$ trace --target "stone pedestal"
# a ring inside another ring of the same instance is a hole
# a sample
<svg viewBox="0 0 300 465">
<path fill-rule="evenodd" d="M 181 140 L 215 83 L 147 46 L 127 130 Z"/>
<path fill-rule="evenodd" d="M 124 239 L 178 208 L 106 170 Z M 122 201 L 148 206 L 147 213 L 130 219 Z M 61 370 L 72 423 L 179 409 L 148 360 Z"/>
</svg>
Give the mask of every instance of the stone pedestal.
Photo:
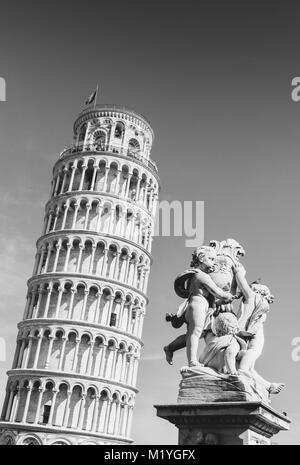
<svg viewBox="0 0 300 465">
<path fill-rule="evenodd" d="M 179 432 L 178 445 L 271 445 L 271 438 L 280 431 L 289 429 L 290 420 L 286 416 L 275 411 L 270 405 L 269 395 L 264 380 L 259 377 L 255 379 L 246 375 L 232 376 L 220 374 L 210 368 L 200 367 L 194 370 L 186 367 L 181 370 L 182 378 L 179 388 L 177 403 L 166 405 L 156 405 L 157 415 L 161 418 L 168 420 L 178 428 Z"/>
<path fill-rule="evenodd" d="M 241 402 L 220 402 L 197 404 L 180 404 L 156 405 L 157 413 L 158 416 L 169 421 L 179 429 L 178 445 L 270 445 L 272 436 L 283 430 L 288 430 L 290 421 L 287 417 L 275 411 L 275 410 L 261 402 L 256 402 L 245 401 Z"/>
</svg>

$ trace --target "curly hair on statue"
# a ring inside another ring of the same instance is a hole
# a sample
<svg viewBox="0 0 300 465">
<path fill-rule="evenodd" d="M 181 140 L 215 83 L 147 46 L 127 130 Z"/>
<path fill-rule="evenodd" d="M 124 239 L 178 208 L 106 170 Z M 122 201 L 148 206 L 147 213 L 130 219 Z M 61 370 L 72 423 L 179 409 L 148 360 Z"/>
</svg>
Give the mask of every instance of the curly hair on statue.
<svg viewBox="0 0 300 465">
<path fill-rule="evenodd" d="M 215 249 L 213 247 L 209 246 L 200 246 L 202 247 L 198 247 L 193 253 L 192 256 L 192 260 L 190 266 L 193 268 L 198 268 L 200 264 L 202 259 L 206 256 L 207 253 L 215 253 Z"/>
<path fill-rule="evenodd" d="M 273 303 L 274 301 L 274 297 L 271 293 L 270 289 L 265 285 L 261 284 L 261 280 L 260 278 L 250 284 L 251 289 L 256 293 L 259 294 L 266 299 L 269 303 Z"/>
</svg>

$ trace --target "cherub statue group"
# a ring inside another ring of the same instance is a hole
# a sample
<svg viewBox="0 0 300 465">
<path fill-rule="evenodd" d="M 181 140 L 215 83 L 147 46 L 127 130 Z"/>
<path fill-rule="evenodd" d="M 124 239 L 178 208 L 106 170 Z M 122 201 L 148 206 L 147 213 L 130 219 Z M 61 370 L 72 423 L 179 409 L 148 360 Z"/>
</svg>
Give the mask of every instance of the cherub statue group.
<svg viewBox="0 0 300 465">
<path fill-rule="evenodd" d="M 219 373 L 235 376 L 243 375 L 260 382 L 270 394 L 277 394 L 284 388 L 284 383 L 272 383 L 267 381 L 258 374 L 255 369 L 255 364 L 262 352 L 264 344 L 264 322 L 274 300 L 269 288 L 258 281 L 248 284 L 246 277 L 246 270 L 239 260 L 245 253 L 242 247 L 233 238 L 222 242 L 211 241 L 208 246 L 202 246 L 194 251 L 190 268 L 176 278 L 174 285 L 176 294 L 185 299 L 176 314 L 166 314 L 166 320 L 171 322 L 173 326 L 178 328 L 185 324 L 188 328 L 186 334 L 182 334 L 164 348 L 166 359 L 169 364 L 173 364 L 173 353 L 180 349 L 186 347 L 188 366 L 191 371 L 201 370 L 201 367 L 208 367 Z M 205 342 L 205 347 L 198 359 L 199 342 L 202 337 Z"/>
</svg>

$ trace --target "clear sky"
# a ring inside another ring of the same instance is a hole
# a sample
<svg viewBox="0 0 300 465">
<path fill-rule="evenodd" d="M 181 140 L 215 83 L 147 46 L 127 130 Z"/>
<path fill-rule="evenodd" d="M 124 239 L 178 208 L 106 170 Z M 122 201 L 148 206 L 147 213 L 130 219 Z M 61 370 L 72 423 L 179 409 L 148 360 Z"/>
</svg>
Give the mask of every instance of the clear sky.
<svg viewBox="0 0 300 465">
<path fill-rule="evenodd" d="M 11 366 L 17 332 L 16 325 L 23 313 L 26 291 L 26 281 L 32 273 L 36 240 L 41 233 L 44 204 L 49 197 L 52 167 L 62 149 L 72 141 L 72 124 L 88 96 L 99 82 L 101 102 L 126 105 L 144 114 L 151 122 L 156 135 L 151 157 L 157 162 L 162 185 L 161 200 L 205 200 L 205 240 L 235 237 L 246 249 L 245 265 L 249 279 L 261 277 L 277 298 L 265 325 L 266 345 L 256 368 L 268 379 L 287 382 L 287 387 L 272 403 L 280 411 L 286 411 L 293 421 L 291 431 L 277 436 L 275 441 L 284 444 L 298 444 L 300 435 L 300 363 L 291 361 L 292 339 L 300 335 L 299 298 L 299 194 L 300 104 L 291 100 L 291 79 L 300 75 L 300 5 L 295 2 L 218 1 L 209 2 L 188 0 L 177 5 L 174 1 L 88 1 L 9 1 L 0 2 L 0 74 L 7 82 L 7 102 L 0 102 L 0 149 L 1 159 L 0 182 L 0 335 L 7 341 L 7 363 L 0 363 L 0 399 L 2 403 L 6 380 L 5 372 Z M 185 247 L 185 239 L 156 237 L 153 248 L 154 260 L 148 290 L 150 300 L 144 326 L 143 338 L 145 343 L 138 378 L 139 389 L 133 421 L 133 438 L 137 444 L 176 444 L 176 430 L 172 425 L 156 417 L 153 404 L 175 402 L 180 378 L 179 370 L 185 361 L 184 353 L 177 355 L 174 367 L 167 366 L 162 354 L 162 346 L 179 334 L 164 322 L 165 311 L 175 311 L 180 301 L 173 292 L 174 277 L 189 265 L 191 249 Z"/>
</svg>

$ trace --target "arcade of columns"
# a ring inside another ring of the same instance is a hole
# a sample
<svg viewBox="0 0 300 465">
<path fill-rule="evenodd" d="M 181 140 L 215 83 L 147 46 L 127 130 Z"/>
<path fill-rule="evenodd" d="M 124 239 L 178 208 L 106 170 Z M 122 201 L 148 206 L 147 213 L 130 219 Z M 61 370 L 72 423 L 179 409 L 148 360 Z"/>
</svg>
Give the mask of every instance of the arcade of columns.
<svg viewBox="0 0 300 465">
<path fill-rule="evenodd" d="M 28 293 L 23 319 L 18 326 L 17 346 L 12 368 L 8 373 L 7 390 L 0 425 L 0 444 L 125 444 L 131 442 L 130 435 L 133 409 L 135 400 L 138 363 L 140 357 L 142 328 L 147 301 L 146 294 L 151 262 L 151 250 L 156 208 L 158 200 L 159 182 L 156 164 L 149 159 L 154 133 L 145 118 L 130 110 L 113 106 L 100 105 L 95 108 L 88 108 L 81 113 L 74 124 L 74 145 L 62 152 L 54 167 L 50 198 L 46 205 L 43 233 L 37 243 L 37 252 L 32 276 L 28 281 Z"/>
</svg>

